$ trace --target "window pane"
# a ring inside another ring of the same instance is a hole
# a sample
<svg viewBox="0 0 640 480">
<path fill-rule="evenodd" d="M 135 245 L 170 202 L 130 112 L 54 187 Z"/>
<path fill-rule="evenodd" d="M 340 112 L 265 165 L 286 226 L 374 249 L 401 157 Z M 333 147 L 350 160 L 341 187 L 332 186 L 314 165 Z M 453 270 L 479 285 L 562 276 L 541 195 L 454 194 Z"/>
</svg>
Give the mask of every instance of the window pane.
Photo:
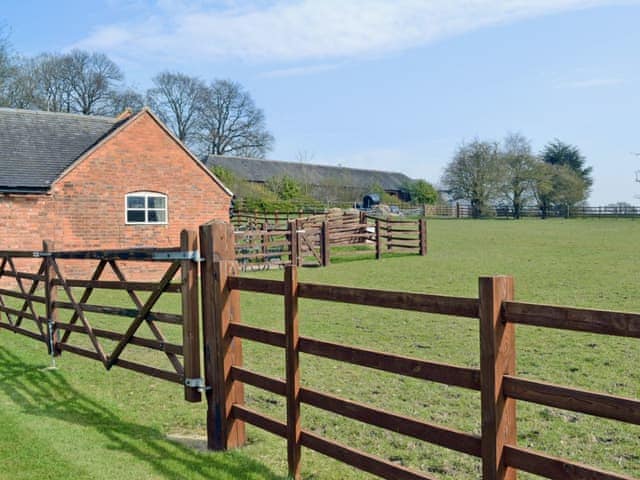
<svg viewBox="0 0 640 480">
<path fill-rule="evenodd" d="M 166 211 L 164 210 L 149 210 L 148 213 L 148 222 L 151 223 L 162 223 L 166 222 Z"/>
<path fill-rule="evenodd" d="M 145 198 L 141 196 L 128 196 L 127 199 L 127 208 L 145 208 Z"/>
<path fill-rule="evenodd" d="M 127 213 L 127 222 L 145 222 L 145 214 L 144 210 L 128 210 Z"/>
<path fill-rule="evenodd" d="M 165 197 L 156 196 L 152 197 L 148 197 L 148 208 L 153 208 L 162 209 L 166 208 L 166 206 Z"/>
</svg>

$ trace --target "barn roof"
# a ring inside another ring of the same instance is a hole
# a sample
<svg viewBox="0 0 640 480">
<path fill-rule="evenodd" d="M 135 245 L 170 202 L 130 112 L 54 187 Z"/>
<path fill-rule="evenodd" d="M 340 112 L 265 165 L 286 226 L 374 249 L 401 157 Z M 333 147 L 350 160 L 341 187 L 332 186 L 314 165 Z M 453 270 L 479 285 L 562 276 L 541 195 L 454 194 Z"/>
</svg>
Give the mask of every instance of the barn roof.
<svg viewBox="0 0 640 480">
<path fill-rule="evenodd" d="M 13 192 L 42 193 L 48 191 L 52 183 L 85 152 L 127 120 L 107 117 L 0 108 L 0 192 Z"/>
<path fill-rule="evenodd" d="M 387 191 L 399 191 L 404 189 L 407 182 L 411 180 L 407 175 L 395 172 L 349 168 L 338 166 L 319 165 L 295 162 L 289 162 L 240 157 L 209 155 L 205 162 L 207 166 L 217 165 L 228 169 L 244 179 L 254 182 L 265 182 L 270 178 L 286 175 L 308 184 L 317 186 L 330 185 L 333 180 L 339 181 L 347 186 L 352 188 L 367 189 L 374 185 L 378 185 Z"/>
</svg>

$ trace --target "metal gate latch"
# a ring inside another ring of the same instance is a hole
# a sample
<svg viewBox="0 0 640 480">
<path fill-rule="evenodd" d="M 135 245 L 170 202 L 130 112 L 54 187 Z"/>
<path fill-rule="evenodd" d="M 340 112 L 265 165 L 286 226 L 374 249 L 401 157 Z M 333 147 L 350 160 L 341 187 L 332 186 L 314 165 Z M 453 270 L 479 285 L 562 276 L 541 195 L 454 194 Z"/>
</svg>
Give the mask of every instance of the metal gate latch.
<svg viewBox="0 0 640 480">
<path fill-rule="evenodd" d="M 203 379 L 201 378 L 186 378 L 184 383 L 186 387 L 194 388 L 201 392 L 204 392 L 211 389 L 211 387 L 207 387 Z"/>
</svg>

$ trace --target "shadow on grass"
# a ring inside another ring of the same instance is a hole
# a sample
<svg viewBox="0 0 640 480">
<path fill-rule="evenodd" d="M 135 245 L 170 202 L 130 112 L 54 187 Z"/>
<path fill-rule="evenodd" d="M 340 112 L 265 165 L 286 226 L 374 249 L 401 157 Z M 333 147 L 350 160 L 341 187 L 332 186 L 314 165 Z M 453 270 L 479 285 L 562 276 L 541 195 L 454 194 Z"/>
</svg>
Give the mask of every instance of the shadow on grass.
<svg viewBox="0 0 640 480">
<path fill-rule="evenodd" d="M 274 474 L 265 466 L 248 458 L 237 452 L 217 453 L 201 453 L 167 440 L 159 430 L 123 420 L 113 411 L 73 388 L 60 372 L 54 370 L 44 371 L 41 365 L 25 362 L 12 352 L 0 346 L 0 390 L 27 414 L 46 417 L 76 425 L 90 428 L 104 436 L 110 443 L 107 448 L 124 452 L 148 464 L 165 479 L 183 479 L 187 476 L 196 479 L 225 478 L 279 480 L 283 478 Z"/>
</svg>

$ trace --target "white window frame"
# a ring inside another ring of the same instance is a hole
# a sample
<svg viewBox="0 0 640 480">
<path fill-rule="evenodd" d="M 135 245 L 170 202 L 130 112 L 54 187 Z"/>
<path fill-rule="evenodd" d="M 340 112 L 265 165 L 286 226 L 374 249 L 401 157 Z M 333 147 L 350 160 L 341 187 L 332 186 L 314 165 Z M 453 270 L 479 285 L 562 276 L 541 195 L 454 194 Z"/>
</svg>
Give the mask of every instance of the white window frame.
<svg viewBox="0 0 640 480">
<path fill-rule="evenodd" d="M 130 225 L 167 225 L 169 221 L 168 216 L 168 196 L 159 192 L 143 191 L 138 191 L 136 192 L 131 192 L 126 194 L 124 199 L 125 219 L 125 224 Z M 128 208 L 128 199 L 131 197 L 143 197 L 145 206 L 142 208 Z M 143 211 L 145 214 L 145 221 L 128 221 L 128 212 L 131 211 Z M 163 198 L 165 207 L 164 209 L 156 208 L 148 208 L 148 198 Z M 148 221 L 148 215 L 149 211 L 164 211 L 164 221 Z"/>
</svg>

